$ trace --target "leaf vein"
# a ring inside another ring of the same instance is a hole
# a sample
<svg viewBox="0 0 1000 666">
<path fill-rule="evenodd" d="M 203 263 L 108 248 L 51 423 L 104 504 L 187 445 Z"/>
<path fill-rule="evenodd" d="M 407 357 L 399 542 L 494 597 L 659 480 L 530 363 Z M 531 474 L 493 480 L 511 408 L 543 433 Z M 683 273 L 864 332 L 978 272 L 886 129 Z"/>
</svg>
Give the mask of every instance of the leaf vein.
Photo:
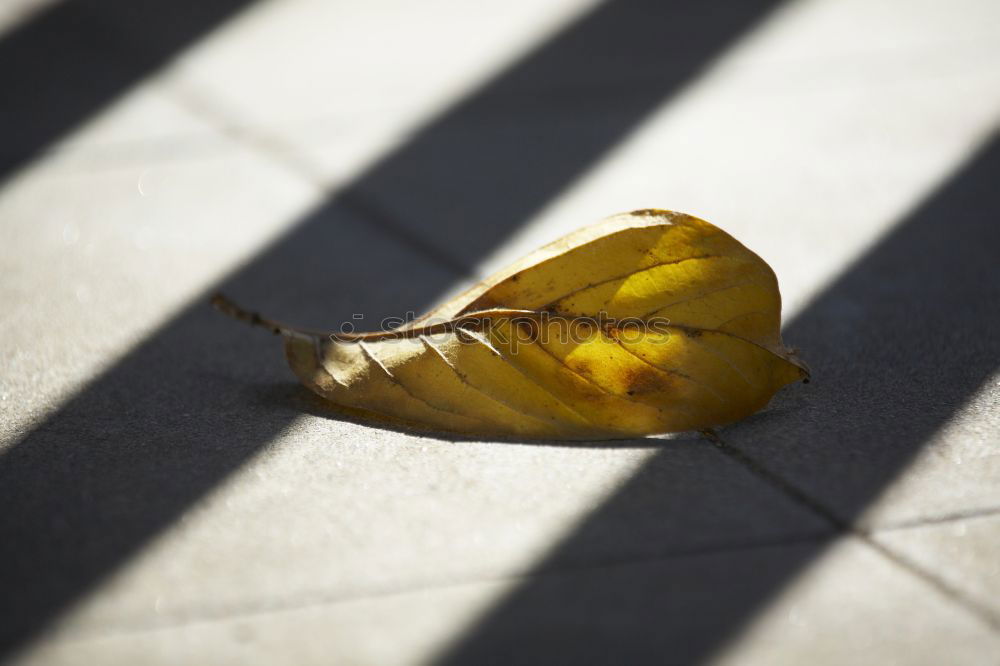
<svg viewBox="0 0 1000 666">
<path fill-rule="evenodd" d="M 492 401 L 513 412 L 527 417 L 547 426 L 552 426 L 552 424 L 537 416 L 528 413 L 502 399 L 487 392 L 482 388 L 469 382 L 466 376 L 456 368 L 454 364 L 450 362 L 441 350 L 423 335 L 422 335 L 418 337 L 424 345 L 438 355 L 462 383 Z"/>
<path fill-rule="evenodd" d="M 692 339 L 701 347 L 727 364 L 753 389 L 754 385 L 749 379 L 729 357 L 703 341 L 696 337 Z"/>
<path fill-rule="evenodd" d="M 367 358 L 384 372 L 389 381 L 404 391 L 407 395 L 435 411 L 450 415 L 469 419 L 488 427 L 494 427 L 493 424 L 489 423 L 478 417 L 459 413 L 454 411 L 442 408 L 430 403 L 425 399 L 413 393 L 409 388 L 390 372 L 376 356 L 361 343 L 359 346 L 363 354 Z"/>
<path fill-rule="evenodd" d="M 632 271 L 628 273 L 593 282 L 559 296 L 547 305 L 551 305 L 557 302 L 565 300 L 582 292 L 599 286 L 628 278 L 663 266 L 679 264 L 687 261 L 703 259 L 717 258 L 721 258 L 723 255 L 709 254 L 696 255 L 668 261 L 657 262 L 641 269 Z"/>
<path fill-rule="evenodd" d="M 559 398 L 552 390 L 540 383 L 528 374 L 519 366 L 507 357 L 498 352 L 484 339 L 475 334 L 470 334 L 471 337 L 481 344 L 485 345 L 499 355 L 503 360 L 507 364 L 516 371 L 530 383 L 537 387 L 552 398 L 553 400 L 591 425 L 595 425 L 591 419 L 587 416 Z"/>
<path fill-rule="evenodd" d="M 699 293 L 673 302 L 658 306 L 657 308 L 642 315 L 640 319 L 646 320 L 664 309 L 703 298 L 713 294 L 745 286 L 760 284 L 757 280 L 749 280 L 737 283 L 711 289 Z"/>
<path fill-rule="evenodd" d="M 535 343 L 539 349 L 552 358 L 559 364 L 565 368 L 571 374 L 579 378 L 598 389 L 602 392 L 615 398 L 641 406 L 662 412 L 662 409 L 644 402 L 636 400 L 626 395 L 618 394 L 608 389 L 570 366 L 540 343 Z"/>
<path fill-rule="evenodd" d="M 649 366 L 663 373 L 679 377 L 688 381 L 707 390 L 725 404 L 729 401 L 716 390 L 704 383 L 699 381 L 680 371 L 672 368 L 667 368 L 651 362 L 629 349 L 619 340 L 615 338 L 611 338 L 627 353 Z M 690 415 L 690 411 L 678 405 L 678 408 Z"/>
</svg>

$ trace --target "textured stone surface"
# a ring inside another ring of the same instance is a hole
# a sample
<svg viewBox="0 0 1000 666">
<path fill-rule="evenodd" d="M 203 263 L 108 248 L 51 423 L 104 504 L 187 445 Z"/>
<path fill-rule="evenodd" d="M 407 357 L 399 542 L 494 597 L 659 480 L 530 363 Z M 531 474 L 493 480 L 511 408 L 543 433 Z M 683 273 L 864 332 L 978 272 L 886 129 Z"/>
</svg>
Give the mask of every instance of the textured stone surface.
<svg viewBox="0 0 1000 666">
<path fill-rule="evenodd" d="M 1000 508 L 991 511 L 961 516 L 942 523 L 881 531 L 873 536 L 878 542 L 927 571 L 933 572 L 946 582 L 948 586 L 973 600 L 997 621 L 1000 621 L 1000 564 L 996 557 L 997 541 L 1000 537 Z"/>
<path fill-rule="evenodd" d="M 292 662 L 301 664 L 348 663 L 406 664 L 415 662 L 576 664 L 581 663 L 691 663 L 702 660 L 723 664 L 771 664 L 889 662 L 923 665 L 943 663 L 976 665 L 1000 647 L 1000 638 L 955 606 L 930 602 L 926 586 L 865 546 L 849 539 L 824 552 L 817 543 L 716 552 L 553 573 L 533 578 L 530 587 L 517 590 L 517 581 L 487 581 L 235 613 L 174 627 L 106 633 L 42 646 L 22 664 L 72 664 L 91 660 L 164 664 L 203 660 L 219 664 Z M 755 604 L 758 594 L 804 562 L 813 562 L 808 573 L 769 604 Z M 757 617 L 731 645 L 719 643 L 748 610 Z M 469 629 L 456 643 L 450 641 L 456 626 Z M 716 595 L 703 594 L 708 579 L 719 589 Z M 487 610 L 499 599 L 505 600 L 499 613 Z M 947 640 L 926 640 L 927 634 Z"/>
<path fill-rule="evenodd" d="M 764 663 L 982 663 L 997 652 L 996 519 L 986 515 L 999 505 L 996 253 L 1000 151 L 993 133 L 1000 108 L 998 6 L 992 2 L 747 2 L 705 10 L 703 3 L 520 2 L 488 8 L 447 0 L 427 4 L 216 0 L 172 17 L 172 3 L 151 2 L 149 12 L 110 0 L 50 14 L 31 1 L 1 15 L 13 34 L 44 35 L 47 40 L 0 42 L 22 67 L 0 60 L 0 90 L 18 93 L 0 115 L 24 131 L 0 150 L 0 215 L 6 232 L 0 262 L 0 660 L 17 648 L 24 663 L 453 663 L 594 661 Z M 204 304 L 216 288 L 279 319 L 328 328 L 362 314 L 361 327 L 427 305 L 539 244 L 619 209 L 674 207 L 714 220 L 756 250 L 777 269 L 786 303 L 787 338 L 815 368 L 812 385 L 788 387 L 767 411 L 722 431 L 730 455 L 693 436 L 602 444 L 465 441 L 372 428 L 335 417 L 293 382 L 274 338 L 223 319 Z M 845 532 L 867 530 L 883 551 Z M 65 85 L 39 88 L 30 74 Z"/>
</svg>

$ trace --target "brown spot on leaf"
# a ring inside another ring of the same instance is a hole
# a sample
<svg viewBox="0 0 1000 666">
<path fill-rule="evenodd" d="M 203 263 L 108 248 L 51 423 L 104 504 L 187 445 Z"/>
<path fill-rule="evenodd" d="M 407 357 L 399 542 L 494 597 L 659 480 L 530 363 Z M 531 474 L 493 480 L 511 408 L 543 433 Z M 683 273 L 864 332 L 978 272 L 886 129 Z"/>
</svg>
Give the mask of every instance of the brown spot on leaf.
<svg viewBox="0 0 1000 666">
<path fill-rule="evenodd" d="M 625 392 L 629 395 L 660 392 L 669 387 L 669 378 L 651 366 L 639 365 L 633 365 L 622 370 L 622 383 L 625 387 Z"/>
<path fill-rule="evenodd" d="M 566 362 L 566 365 L 573 371 L 577 373 L 588 377 L 592 376 L 592 372 L 590 362 L 585 360 L 574 359 Z"/>
</svg>

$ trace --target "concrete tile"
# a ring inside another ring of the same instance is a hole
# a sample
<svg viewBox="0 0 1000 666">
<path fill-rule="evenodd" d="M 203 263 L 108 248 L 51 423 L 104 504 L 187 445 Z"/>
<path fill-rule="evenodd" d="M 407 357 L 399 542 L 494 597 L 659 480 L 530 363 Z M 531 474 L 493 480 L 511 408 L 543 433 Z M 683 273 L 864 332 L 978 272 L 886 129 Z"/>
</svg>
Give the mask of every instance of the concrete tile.
<svg viewBox="0 0 1000 666">
<path fill-rule="evenodd" d="M 553 571 L 756 543 L 818 537 L 829 532 L 824 523 L 775 492 L 706 443 L 698 440 L 666 441 L 661 449 L 531 445 L 445 441 L 384 431 L 317 417 L 303 417 L 276 434 L 258 458 L 251 459 L 206 501 L 193 508 L 66 620 L 64 630 L 77 635 L 169 624 L 331 598 L 353 598 L 472 580 L 514 576 L 538 569 Z M 293 387 L 270 387 L 257 379 L 240 391 L 264 406 L 260 415 L 240 414 L 235 395 L 203 401 L 224 413 L 212 416 L 190 405 L 185 421 L 208 425 L 240 417 L 266 425 L 275 409 L 286 412 L 305 399 Z M 220 435 L 162 422 L 155 441 L 206 440 Z M 34 434 L 35 446 L 55 446 L 67 436 L 57 431 Z M 128 445 L 127 434 L 143 427 L 129 419 L 119 419 L 121 447 Z M 574 547 L 548 551 L 570 533 Z M 210 373 L 223 373 L 223 364 L 213 360 Z M 236 380 L 219 378 L 217 392 Z M 184 383 L 164 390 L 186 391 Z"/>
<path fill-rule="evenodd" d="M 90 170 L 168 160 L 203 151 L 227 148 L 212 127 L 166 95 L 157 82 L 158 74 L 173 53 L 199 40 L 200 31 L 225 17 L 224 5 L 238 5 L 240 0 L 216 0 L 178 12 L 165 3 L 151 2 L 139 10 L 134 3 L 120 1 L 60 3 L 19 0 L 5 3 L 0 12 L 0 32 L 8 22 L 18 27 L 0 46 L 5 59 L 18 65 L 0 69 L 0 83 L 6 88 L 8 100 L 1 112 L 8 125 L 18 128 L 0 152 L 0 159 L 14 160 L 14 165 L 3 163 L 3 169 L 24 167 L 22 160 L 45 157 L 48 168 Z M 164 16 L 181 17 L 171 28 Z"/>
<path fill-rule="evenodd" d="M 144 61 L 153 67 L 150 73 L 172 61 L 197 45 L 220 37 L 228 26 L 239 21 L 256 4 L 251 0 L 210 0 L 188 6 L 181 11 L 172 3 L 150 2 L 142 6 L 126 0 L 101 0 L 81 3 L 74 10 L 93 35 L 99 35 L 107 46 L 121 56 L 131 56 L 135 60 Z"/>
<path fill-rule="evenodd" d="M 381 664 L 423 664 L 467 616 L 480 611 L 504 588 L 504 584 L 482 584 L 471 588 L 439 589 L 272 611 L 240 617 L 222 618 L 176 627 L 122 634 L 110 634 L 78 640 L 53 641 L 37 646 L 11 663 L 18 664 L 77 664 L 81 659 L 110 665 L 136 663 L 151 664 L 204 663 L 220 664 Z"/>
<path fill-rule="evenodd" d="M 718 664 L 885 663 L 924 664 L 981 664 L 998 651 L 1000 640 L 995 631 L 980 618 L 936 593 L 926 584 L 895 565 L 868 546 L 852 539 L 840 542 L 826 552 L 775 599 L 771 601 L 713 662 Z"/>
<path fill-rule="evenodd" d="M 44 414 L 170 318 L 188 300 L 271 241 L 319 200 L 316 191 L 239 147 L 229 144 L 227 149 L 200 161 L 100 172 L 68 172 L 40 163 L 6 184 L 0 192 L 0 212 L 6 227 L 6 250 L 0 259 L 5 277 L 0 290 L 5 316 L 2 323 L 4 440 L 9 443 Z"/>
<path fill-rule="evenodd" d="M 212 159 L 232 151 L 232 142 L 212 125 L 177 102 L 163 90 L 154 77 L 147 82 L 137 86 L 79 124 L 68 134 L 46 149 L 44 167 L 47 174 L 59 171 L 96 173 L 100 171 L 150 169 L 165 163 Z"/>
<path fill-rule="evenodd" d="M 1000 516 L 997 511 L 984 515 L 967 517 L 934 524 L 926 524 L 874 532 L 872 538 L 903 558 L 944 581 L 949 587 L 975 603 L 992 615 L 996 622 L 1000 623 L 1000 561 L 997 557 L 997 544 L 1000 539 Z"/>
<path fill-rule="evenodd" d="M 683 60 L 666 62 L 665 54 L 621 62 L 615 78 L 588 71 L 592 79 L 572 85 L 545 69 L 513 77 L 500 91 L 449 112 L 446 123 L 432 125 L 429 137 L 392 155 L 391 162 L 368 171 L 351 186 L 405 228 L 446 248 L 462 241 L 453 251 L 484 275 L 552 239 L 614 212 L 643 207 L 668 207 L 699 214 L 726 227 L 772 262 L 781 279 L 789 313 L 799 308 L 964 159 L 988 134 L 1000 105 L 1000 89 L 992 73 L 1000 64 L 1000 54 L 980 31 L 956 31 L 946 49 L 953 64 L 945 71 L 924 66 L 941 61 L 942 38 L 933 28 L 937 10 L 922 4 L 899 21 L 883 10 L 866 19 L 899 43 L 888 51 L 855 35 L 844 16 L 828 24 L 830 10 L 822 3 L 805 3 L 775 12 L 686 86 L 664 86 L 688 66 Z M 626 79 L 647 60 L 660 63 L 660 77 L 617 95 L 611 78 Z M 340 155 L 342 137 L 318 123 L 310 129 L 313 155 L 329 149 Z M 968 10 L 989 26 L 992 9 L 973 2 Z M 377 121 L 364 120 L 347 144 L 370 131 L 378 134 Z M 554 89 L 548 94 L 526 93 L 544 82 Z M 790 33 L 811 35 L 808 41 L 789 40 Z M 957 109 L 954 99 L 977 100 Z M 818 53 L 805 44 L 823 44 Z"/>
<path fill-rule="evenodd" d="M 196 4 L 178 12 L 172 3 L 150 2 L 140 6 L 127 0 L 103 0 L 99 2 L 55 3 L 46 9 L 21 18 L 20 24 L 0 41 L 0 84 L 4 88 L 5 103 L 0 110 L 0 122 L 15 129 L 0 148 L 0 176 L 7 177 L 43 154 L 93 118 L 154 75 L 176 54 L 202 38 L 244 4 L 243 0 L 217 0 Z M 132 136 L 138 131 L 169 136 L 191 124 L 191 118 L 161 98 L 150 97 L 145 114 L 131 114 L 132 123 L 112 123 L 103 133 L 120 137 Z"/>
<path fill-rule="evenodd" d="M 619 660 L 634 663 L 842 664 L 846 663 L 977 664 L 1000 647 L 999 638 L 963 609 L 937 597 L 923 584 L 858 542 L 845 541 L 821 555 L 822 544 L 749 549 L 554 573 L 517 581 L 488 581 L 361 599 L 335 600 L 160 628 L 51 641 L 27 652 L 18 664 L 78 663 L 82 659 L 111 664 L 140 660 L 154 664 L 192 660 L 219 663 L 532 663 L 559 664 Z M 815 560 L 777 600 L 760 596 L 774 580 Z M 760 611 L 750 627 L 741 627 L 748 607 Z M 705 595 L 706 581 L 712 581 L 716 594 Z M 499 610 L 485 610 L 499 601 Z"/>
<path fill-rule="evenodd" d="M 771 263 L 780 279 L 787 316 L 792 317 L 852 261 L 896 223 L 988 139 L 1000 107 L 1000 87 L 991 72 L 1000 66 L 1000 48 L 962 49 L 964 31 L 955 30 L 947 51 L 957 62 L 950 76 L 939 76 L 919 64 L 940 59 L 942 34 L 936 29 L 938 10 L 926 3 L 909 6 L 904 18 L 897 12 L 860 10 L 856 3 L 793 2 L 775 12 L 651 114 L 607 154 L 494 250 L 479 267 L 487 273 L 545 242 L 615 212 L 647 207 L 672 208 L 704 217 L 728 230 Z M 598 103 L 592 117 L 584 110 L 560 109 L 581 137 L 598 130 L 611 112 Z M 890 54 L 860 36 L 852 22 L 902 42 Z M 962 21 L 989 26 L 995 6 L 971 2 Z M 559 114 L 541 109 L 537 121 L 537 134 Z M 845 60 L 854 63 L 849 76 L 842 75 Z M 956 108 L 955 99 L 977 101 Z M 831 12 L 841 17 L 829 22 Z"/>
<path fill-rule="evenodd" d="M 165 78 L 184 96 L 201 99 L 224 121 L 267 136 L 306 154 L 326 180 L 338 183 L 392 148 L 421 122 L 489 76 L 491 72 L 547 36 L 549 32 L 595 3 L 591 0 L 549 0 L 545 2 L 514 2 L 499 6 L 473 6 L 453 0 L 436 0 L 419 6 L 398 1 L 362 6 L 355 3 L 296 0 L 258 4 L 203 46 L 187 51 L 175 62 Z"/>
<path fill-rule="evenodd" d="M 90 31 L 79 29 L 79 17 L 70 7 L 42 25 L 26 20 L 20 29 L 13 30 L 0 44 L 4 65 L 0 72 L 5 100 L 0 110 L 0 123 L 7 127 L 17 127 L 18 131 L 8 133 L 0 152 L 0 175 L 8 175 L 73 126 L 79 115 L 85 114 L 104 93 L 117 88 L 120 82 L 130 80 L 136 73 L 128 62 L 115 57 Z"/>
<path fill-rule="evenodd" d="M 901 3 L 897 0 L 847 0 L 840 2 L 813 0 L 789 4 L 786 12 L 799 30 L 788 30 L 778 27 L 760 35 L 770 43 L 767 59 L 800 60 L 835 58 L 843 63 L 852 63 L 851 55 L 862 55 L 869 61 L 879 54 L 907 54 L 938 47 L 950 48 L 979 41 L 992 42 L 991 36 L 1000 24 L 1000 9 L 988 0 L 961 0 L 947 7 L 930 0 L 906 3 L 907 12 L 900 12 Z M 745 63 L 754 63 L 756 55 L 745 58 Z M 945 63 L 949 54 L 939 53 Z"/>
<path fill-rule="evenodd" d="M 406 231 L 451 250 L 468 268 L 477 267 L 524 226 L 531 224 L 542 209 L 597 163 L 678 89 L 701 72 L 701 66 L 753 25 L 773 3 L 755 1 L 720 17 L 695 10 L 692 4 L 668 5 L 606 4 L 565 27 L 546 46 L 517 61 L 482 88 L 429 123 L 413 139 L 349 183 L 346 196 L 364 199 Z M 664 25 L 671 25 L 670 39 L 663 39 Z M 591 212 L 583 219 L 592 220 L 604 214 Z"/>
<path fill-rule="evenodd" d="M 309 201 L 310 190 L 296 181 L 282 183 L 280 175 L 229 159 L 209 169 L 186 167 L 160 183 L 159 197 L 143 207 L 157 190 L 138 203 L 104 192 L 91 217 L 78 215 L 81 231 L 73 247 L 66 249 L 61 224 L 34 229 L 27 218 L 16 236 L 22 251 L 10 259 L 19 278 L 4 285 L 16 316 L 5 322 L 4 450 L 0 460 L 0 545 L 1 613 L 5 618 L 0 645 L 29 636 L 86 595 L 162 530 L 179 520 L 202 497 L 279 436 L 298 416 L 318 408 L 287 370 L 279 341 L 261 331 L 249 330 L 209 309 L 203 289 L 234 271 L 221 287 L 229 294 L 280 318 L 330 328 L 358 312 L 375 318 L 399 312 L 438 290 L 451 276 L 334 206 L 310 211 L 293 230 L 286 227 Z M 200 559 L 230 566 L 239 553 L 229 550 L 221 533 L 201 532 L 186 572 L 176 570 L 196 607 L 204 606 Z M 313 419 L 327 428 L 315 445 L 333 455 L 336 441 L 364 448 L 377 431 L 325 418 Z M 76 296 L 78 273 L 95 274 L 93 298 L 82 304 Z M 271 590 L 281 589 L 289 551 L 282 546 L 280 561 L 271 560 Z M 135 217 L 149 224 L 150 252 L 133 244 Z M 73 212 L 87 212 L 85 202 L 55 188 Z M 246 548 L 244 525 L 237 521 L 223 529 Z M 246 255 L 271 243 L 251 267 L 234 272 Z M 237 576 L 223 586 L 234 592 L 258 588 Z M 70 290 L 69 296 L 22 305 L 36 293 L 55 294 Z M 31 198 L 27 211 L 46 210 L 46 200 Z M 283 473 L 274 492 L 295 482 Z M 101 179 L 91 179 L 80 186 L 92 193 Z M 255 538 L 271 539 L 265 520 Z M 395 279 L 382 276 L 385 265 L 396 269 Z M 151 609 L 144 590 L 135 603 Z M 44 192 L 54 184 L 33 181 Z M 329 550 L 314 561 L 330 562 Z M 103 181 L 112 191 L 118 180 Z M 303 581 L 313 575 L 302 567 Z"/>
<path fill-rule="evenodd" d="M 874 528 L 998 506 L 997 474 L 996 359 L 1000 357 L 1000 321 L 990 304 L 1000 298 L 992 278 L 994 261 L 987 250 L 1000 240 L 991 221 L 1000 207 L 992 186 L 1000 160 L 1000 143 L 993 140 L 972 161 L 790 322 L 785 338 L 802 347 L 815 372 L 813 385 L 781 394 L 769 414 L 753 417 L 727 431 L 724 437 L 834 511 L 843 520 Z"/>
<path fill-rule="evenodd" d="M 861 519 L 862 524 L 873 528 L 905 524 L 915 521 L 932 520 L 951 515 L 990 509 L 1000 504 L 1000 490 L 997 483 L 1000 472 L 1000 418 L 996 408 L 1000 401 L 1000 374 L 994 373 L 961 404 L 957 400 L 950 405 L 955 411 L 934 433 L 928 436 L 923 446 L 899 476 L 884 488 L 875 503 L 867 508 Z"/>
</svg>

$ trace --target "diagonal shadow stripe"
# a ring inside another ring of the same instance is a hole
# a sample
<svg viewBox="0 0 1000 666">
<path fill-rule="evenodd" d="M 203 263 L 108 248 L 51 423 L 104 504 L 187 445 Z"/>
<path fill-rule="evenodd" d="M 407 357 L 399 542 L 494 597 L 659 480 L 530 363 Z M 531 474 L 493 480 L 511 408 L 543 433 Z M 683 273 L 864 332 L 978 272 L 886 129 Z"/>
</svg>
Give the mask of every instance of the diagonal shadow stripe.
<svg viewBox="0 0 1000 666">
<path fill-rule="evenodd" d="M 729 428 L 722 437 L 758 465 L 785 480 L 835 516 L 832 527 L 851 524 L 906 467 L 928 439 L 996 372 L 1000 360 L 1000 282 L 996 278 L 996 248 L 1000 247 L 1000 139 L 995 138 L 971 162 L 818 297 L 786 327 L 785 339 L 802 347 L 815 370 L 815 383 L 780 394 L 771 410 Z M 747 620 L 820 554 L 838 534 L 809 535 L 785 545 L 762 543 L 684 557 L 684 544 L 690 543 L 689 523 L 675 518 L 679 503 L 705 523 L 761 520 L 739 502 L 720 508 L 709 495 L 719 492 L 706 483 L 703 497 L 694 497 L 674 472 L 676 462 L 668 448 L 656 456 L 540 564 L 531 578 L 488 613 L 439 660 L 442 664 L 693 663 L 703 661 L 732 639 Z M 601 549 L 614 542 L 615 562 Z"/>
<path fill-rule="evenodd" d="M 354 207 L 370 221 L 381 224 L 435 260 L 466 275 L 517 228 L 620 141 L 672 93 L 696 76 L 723 48 L 778 3 L 773 0 L 708 5 L 688 0 L 665 3 L 646 0 L 603 4 L 568 30 L 561 31 L 518 65 L 508 69 L 431 124 L 345 189 L 338 199 Z"/>
<path fill-rule="evenodd" d="M 3 140 L 0 144 L 0 181 L 37 156 L 54 142 L 164 64 L 173 56 L 249 5 L 251 0 L 71 0 L 58 3 L 0 39 L 0 88 L 4 98 L 0 108 L 0 127 L 4 128 Z"/>
<path fill-rule="evenodd" d="M 454 271 L 409 252 L 395 241 L 408 239 L 420 249 L 445 248 L 462 237 L 466 261 L 475 262 L 553 197 L 774 4 L 767 0 L 713 5 L 687 0 L 680 2 L 620 2 L 602 4 L 427 127 L 331 201 L 305 218 L 283 239 L 222 285 L 229 292 L 254 295 L 254 303 L 286 318 L 313 324 L 321 306 L 330 326 L 358 311 L 377 317 L 428 303 L 454 281 Z M 0 458 L 0 652 L 23 646 L 61 612 L 96 585 L 290 424 L 303 410 L 273 401 L 273 386 L 288 381 L 282 362 L 247 367 L 246 358 L 273 359 L 273 339 L 233 333 L 232 326 L 200 303 L 191 306 L 70 401 Z M 372 214 L 374 196 L 384 209 L 375 218 L 391 234 L 381 236 L 354 213 Z M 67 123 L 43 120 L 35 135 L 48 139 Z M 596 110 L 594 122 L 581 122 L 580 112 L 587 107 Z M 607 88 L 620 85 L 623 94 L 609 102 Z M 336 263 L 328 260 L 331 247 L 343 248 Z M 71 42 L 58 57 L 71 58 L 76 46 Z M 387 265 L 396 279 L 387 281 Z"/>
</svg>

